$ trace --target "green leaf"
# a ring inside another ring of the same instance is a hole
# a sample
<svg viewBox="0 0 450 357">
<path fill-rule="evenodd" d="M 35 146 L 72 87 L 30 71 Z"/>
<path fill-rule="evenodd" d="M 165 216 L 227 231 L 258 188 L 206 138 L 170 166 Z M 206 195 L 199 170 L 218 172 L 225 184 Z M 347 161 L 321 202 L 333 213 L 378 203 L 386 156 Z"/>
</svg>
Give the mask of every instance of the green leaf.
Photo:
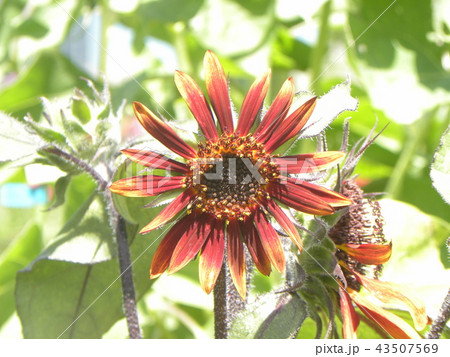
<svg viewBox="0 0 450 357">
<path fill-rule="evenodd" d="M 67 142 L 65 136 L 59 132 L 41 124 L 35 121 L 31 117 L 26 117 L 23 121 L 24 125 L 26 125 L 29 129 L 31 131 L 35 133 L 39 136 L 45 141 L 50 144 L 61 147 L 67 147 Z"/>
<path fill-rule="evenodd" d="M 138 14 L 148 21 L 172 22 L 187 21 L 194 16 L 202 5 L 205 0 L 153 0 L 139 5 L 135 13 Z"/>
<path fill-rule="evenodd" d="M 71 180 L 72 176 L 70 175 L 65 175 L 67 176 L 60 177 L 56 182 L 54 188 L 54 197 L 50 207 L 46 210 L 52 210 L 64 204 L 65 200 L 65 196 L 67 188 Z"/>
<path fill-rule="evenodd" d="M 110 259 L 114 254 L 114 248 L 112 239 L 113 235 L 112 231 L 108 224 L 108 218 L 103 200 L 98 194 L 93 193 L 64 226 L 56 237 L 55 242 L 49 245 L 41 255 L 40 259 L 44 258 L 48 259 L 74 262 L 79 263 L 90 264 Z"/>
<path fill-rule="evenodd" d="M 44 51 L 38 54 L 35 60 L 30 67 L 22 72 L 17 80 L 11 85 L 0 91 L 0 110 L 10 113 L 17 117 L 22 117 L 29 113 L 33 116 L 38 117 L 41 111 L 41 107 L 39 97 L 46 96 L 44 97 L 51 98 L 71 89 L 79 82 L 81 77 L 86 75 L 78 69 L 56 49 Z"/>
<path fill-rule="evenodd" d="M 443 135 L 441 139 L 439 147 L 436 150 L 431 168 L 430 176 L 433 182 L 433 185 L 447 203 L 450 204 L 450 126 Z"/>
<path fill-rule="evenodd" d="M 271 57 L 272 67 L 280 68 L 288 70 L 292 70 L 294 68 L 303 70 L 307 70 L 309 64 L 309 60 L 311 49 L 311 47 L 297 39 L 291 36 L 291 35 L 287 29 L 281 28 L 276 33 L 276 37 L 273 43 Z M 298 56 L 300 52 L 302 55 Z"/>
<path fill-rule="evenodd" d="M 308 275 L 313 274 L 322 274 L 320 275 L 332 274 L 337 262 L 334 256 L 334 252 L 322 246 L 316 245 L 304 250 L 301 254 L 299 260 L 300 264 L 305 271 Z"/>
<path fill-rule="evenodd" d="M 49 30 L 49 28 L 44 24 L 36 19 L 32 18 L 29 18 L 29 19 L 21 23 L 15 30 L 15 31 L 14 35 L 19 36 L 28 36 L 34 38 L 41 38 L 46 35 Z"/>
<path fill-rule="evenodd" d="M 10 245 L 0 258 L 0 327 L 6 322 L 13 313 L 15 309 L 14 294 L 16 272 L 24 267 L 33 259 L 37 256 L 42 248 L 42 240 L 40 228 L 35 224 L 31 224 L 26 226 L 20 235 L 12 241 Z"/>
<path fill-rule="evenodd" d="M 0 162 L 13 161 L 34 154 L 38 148 L 42 145 L 42 143 L 37 136 L 32 134 L 27 131 L 25 126 L 16 119 L 1 112 L 0 113 Z"/>
<path fill-rule="evenodd" d="M 100 338 L 112 325 L 123 317 L 119 267 L 115 252 L 112 231 L 109 225 L 103 201 L 95 192 L 74 214 L 70 221 L 64 226 L 57 238 L 33 263 L 17 274 L 16 302 L 18 314 L 22 323 L 24 337 L 30 338 Z M 145 236 L 137 235 L 137 226 L 128 224 L 127 229 L 129 241 L 133 242 L 130 249 L 137 296 L 138 300 L 154 282 L 149 280 L 148 273 L 151 259 L 157 247 L 156 240 L 162 236 L 161 231 L 153 232 Z M 156 210 L 149 210 L 153 216 Z"/>
<path fill-rule="evenodd" d="M 295 335 L 302 324 L 306 317 L 306 303 L 295 294 L 276 294 L 270 293 L 259 297 L 256 301 L 248 305 L 244 312 L 241 313 L 233 323 L 230 332 L 230 338 L 259 338 L 270 339 L 289 338 Z"/>
<path fill-rule="evenodd" d="M 89 105 L 87 104 L 85 100 L 77 98 L 72 98 L 72 107 L 71 105 L 72 114 L 83 124 L 84 124 L 88 123 L 91 119 L 91 113 Z"/>
</svg>

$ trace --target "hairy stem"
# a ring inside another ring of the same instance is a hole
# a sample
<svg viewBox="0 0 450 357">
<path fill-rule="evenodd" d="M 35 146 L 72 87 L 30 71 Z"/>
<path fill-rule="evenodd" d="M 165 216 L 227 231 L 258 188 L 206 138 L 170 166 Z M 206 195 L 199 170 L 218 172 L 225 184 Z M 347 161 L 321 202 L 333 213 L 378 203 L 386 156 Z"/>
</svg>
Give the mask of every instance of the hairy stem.
<svg viewBox="0 0 450 357">
<path fill-rule="evenodd" d="M 246 302 L 242 299 L 233 283 L 227 263 L 227 259 L 226 248 L 225 250 L 224 259 L 220 274 L 214 288 L 214 311 L 215 333 L 215 339 L 225 339 L 229 338 L 229 331 L 234 320 L 239 313 L 244 309 Z M 248 291 L 252 275 L 253 263 L 247 250 L 245 249 L 246 256 L 247 278 L 246 276 L 247 286 Z"/>
<path fill-rule="evenodd" d="M 426 338 L 429 339 L 436 339 L 440 338 L 440 336 L 447 322 L 450 318 L 450 290 L 449 290 L 445 299 L 441 307 L 438 317 L 434 320 L 429 332 L 427 333 Z"/>
<path fill-rule="evenodd" d="M 58 156 L 67 161 L 74 164 L 80 168 L 88 174 L 97 182 L 98 186 L 98 190 L 101 191 L 105 190 L 107 186 L 107 181 L 102 178 L 100 174 L 97 173 L 94 168 L 84 161 L 58 148 L 54 147 L 48 147 L 41 150 L 52 154 Z"/>
<path fill-rule="evenodd" d="M 118 253 L 121 276 L 123 300 L 123 306 L 126 319 L 130 339 L 138 339 L 142 338 L 142 333 L 139 325 L 135 290 L 133 278 L 131 259 L 126 230 L 126 224 L 124 218 L 112 207 L 116 216 L 113 219 L 115 220 L 115 231 L 118 249 Z"/>
<path fill-rule="evenodd" d="M 245 303 L 240 296 L 233 283 L 231 277 L 226 260 L 224 260 L 223 265 L 214 289 L 214 309 L 215 331 L 215 339 L 227 339 L 229 334 L 229 330 L 234 319 L 239 311 L 243 309 Z"/>
</svg>

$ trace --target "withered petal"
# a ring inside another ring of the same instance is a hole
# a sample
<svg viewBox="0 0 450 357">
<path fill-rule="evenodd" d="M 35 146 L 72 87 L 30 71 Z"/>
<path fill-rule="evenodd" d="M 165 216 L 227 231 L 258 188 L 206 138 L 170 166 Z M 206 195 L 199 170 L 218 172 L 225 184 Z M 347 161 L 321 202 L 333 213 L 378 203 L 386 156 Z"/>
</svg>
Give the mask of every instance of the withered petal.
<svg viewBox="0 0 450 357">
<path fill-rule="evenodd" d="M 363 264 L 372 265 L 377 265 L 386 263 L 390 259 L 392 250 L 392 243 L 386 244 L 375 244 L 367 243 L 361 244 L 343 243 L 345 244 L 336 245 L 337 248 L 346 252 L 349 256 Z"/>
<path fill-rule="evenodd" d="M 340 303 L 340 307 L 342 316 L 343 332 L 343 339 L 357 339 L 357 329 L 359 325 L 360 321 L 359 317 L 354 308 L 351 300 L 348 294 L 343 288 L 339 288 Z"/>
<path fill-rule="evenodd" d="M 354 302 L 367 317 L 376 323 L 391 336 L 396 339 L 421 339 L 421 337 L 409 324 L 399 317 L 392 313 L 370 302 L 355 291 L 352 291 L 348 293 Z"/>
<path fill-rule="evenodd" d="M 384 303 L 389 304 L 400 304 L 406 307 L 413 319 L 415 327 L 419 331 L 425 328 L 428 323 L 428 316 L 427 316 L 424 303 L 410 292 L 404 287 L 390 282 L 384 282 L 379 280 L 371 279 L 353 271 L 353 273 L 358 281 L 374 296 Z"/>
</svg>

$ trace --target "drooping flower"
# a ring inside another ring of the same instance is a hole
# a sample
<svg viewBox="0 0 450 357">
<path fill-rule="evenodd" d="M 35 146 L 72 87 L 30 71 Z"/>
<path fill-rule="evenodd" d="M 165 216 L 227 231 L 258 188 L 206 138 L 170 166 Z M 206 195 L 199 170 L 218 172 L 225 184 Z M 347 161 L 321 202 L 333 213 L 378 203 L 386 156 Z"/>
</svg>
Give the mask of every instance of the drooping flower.
<svg viewBox="0 0 450 357">
<path fill-rule="evenodd" d="M 354 307 L 353 302 L 367 318 L 374 322 L 374 325 L 394 338 L 421 338 L 416 330 L 420 331 L 428 324 L 428 319 L 423 302 L 416 298 L 402 286 L 392 283 L 378 280 L 383 264 L 390 260 L 392 244 L 386 240 L 383 231 L 383 220 L 378 202 L 370 198 L 365 198 L 363 192 L 354 180 L 348 180 L 343 183 L 342 193 L 355 202 L 328 233 L 335 243 L 337 250 L 336 254 L 342 273 L 343 280 L 340 285 L 339 296 L 344 338 L 357 338 L 357 330 L 360 320 L 359 316 Z M 365 297 L 360 291 L 364 289 L 383 303 L 402 305 L 410 312 L 414 323 L 415 329 L 402 319 L 393 313 L 380 307 Z"/>
<path fill-rule="evenodd" d="M 260 273 L 270 275 L 272 265 L 281 273 L 285 268 L 285 258 L 277 231 L 270 222 L 270 216 L 275 219 L 301 251 L 302 240 L 294 224 L 279 205 L 284 205 L 306 213 L 317 215 L 328 215 L 352 203 L 347 197 L 318 185 L 298 180 L 288 175 L 322 170 L 338 163 L 345 153 L 333 151 L 278 157 L 272 153 L 284 143 L 298 136 L 314 110 L 316 98 L 312 98 L 296 109 L 291 108 L 294 95 L 294 87 L 292 78 L 287 79 L 267 112 L 261 117 L 263 102 L 269 87 L 270 71 L 254 82 L 244 100 L 235 127 L 225 73 L 217 57 L 208 50 L 204 60 L 206 84 L 210 105 L 199 87 L 189 75 L 178 70 L 175 75 L 176 85 L 198 123 L 205 139 L 194 148 L 181 139 L 169 125 L 140 103 L 133 103 L 135 113 L 139 121 L 148 133 L 172 151 L 183 158 L 184 162 L 176 161 L 156 152 L 131 149 L 121 151 L 130 159 L 151 169 L 164 169 L 170 172 L 169 176 L 144 175 L 121 179 L 109 186 L 112 192 L 131 197 L 149 197 L 173 190 L 179 191 L 178 196 L 170 203 L 147 225 L 141 229 L 140 233 L 147 233 L 171 221 L 177 216 L 182 216 L 164 237 L 156 251 L 151 265 L 150 278 L 156 278 L 167 270 L 169 274 L 178 271 L 199 254 L 199 277 L 202 288 L 209 294 L 213 288 L 223 263 L 225 249 L 233 282 L 242 297 L 246 297 L 244 243 Z"/>
</svg>

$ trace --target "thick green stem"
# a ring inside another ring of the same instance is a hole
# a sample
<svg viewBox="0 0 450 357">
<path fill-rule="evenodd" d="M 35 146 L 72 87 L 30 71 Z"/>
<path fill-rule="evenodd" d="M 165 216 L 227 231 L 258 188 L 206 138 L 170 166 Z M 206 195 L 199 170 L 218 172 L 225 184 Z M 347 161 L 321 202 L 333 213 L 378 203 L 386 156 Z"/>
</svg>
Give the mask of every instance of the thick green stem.
<svg viewBox="0 0 450 357">
<path fill-rule="evenodd" d="M 405 145 L 395 166 L 386 187 L 385 191 L 390 194 L 390 197 L 394 199 L 400 196 L 403 183 L 409 167 L 419 144 L 422 142 L 423 137 L 426 133 L 425 127 L 429 120 L 430 115 L 433 115 L 434 111 L 430 111 L 424 117 L 407 127 L 407 140 L 405 140 Z"/>
</svg>

